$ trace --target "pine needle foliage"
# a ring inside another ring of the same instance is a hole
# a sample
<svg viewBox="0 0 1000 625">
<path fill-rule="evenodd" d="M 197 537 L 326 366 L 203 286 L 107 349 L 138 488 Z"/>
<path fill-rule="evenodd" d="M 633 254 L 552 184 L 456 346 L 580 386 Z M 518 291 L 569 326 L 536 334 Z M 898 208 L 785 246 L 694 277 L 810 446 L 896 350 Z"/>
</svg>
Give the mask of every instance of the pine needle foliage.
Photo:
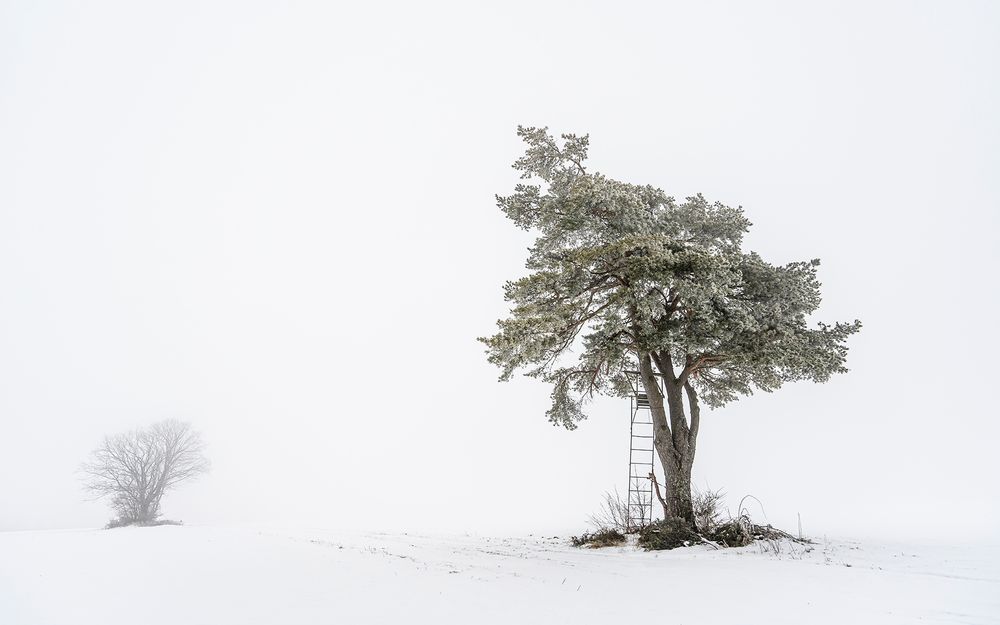
<svg viewBox="0 0 1000 625">
<path fill-rule="evenodd" d="M 716 408 L 757 391 L 771 392 L 787 382 L 802 380 L 822 382 L 846 370 L 847 338 L 861 328 L 861 322 L 809 323 L 821 302 L 816 259 L 774 265 L 741 245 L 751 224 L 741 209 L 710 201 L 699 194 L 679 201 L 656 187 L 622 182 L 585 168 L 590 138 L 567 133 L 556 139 L 544 128 L 520 127 L 516 130 L 527 146 L 524 155 L 513 164 L 523 179 L 509 196 L 497 196 L 497 205 L 517 227 L 538 234 L 527 257 L 528 276 L 505 283 L 504 294 L 511 307 L 509 316 L 498 321 L 498 333 L 480 339 L 487 347 L 488 360 L 500 368 L 504 382 L 518 371 L 551 384 L 551 405 L 546 415 L 552 423 L 572 429 L 585 417 L 585 403 L 596 394 L 624 396 L 631 391 L 627 372 L 635 370 L 644 356 L 694 401 Z"/>
</svg>

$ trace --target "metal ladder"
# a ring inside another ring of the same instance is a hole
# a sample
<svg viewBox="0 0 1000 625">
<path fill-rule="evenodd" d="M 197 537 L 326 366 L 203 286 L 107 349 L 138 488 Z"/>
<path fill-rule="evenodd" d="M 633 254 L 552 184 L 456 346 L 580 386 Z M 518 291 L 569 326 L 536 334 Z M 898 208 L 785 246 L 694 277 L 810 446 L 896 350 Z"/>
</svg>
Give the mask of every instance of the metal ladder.
<svg viewBox="0 0 1000 625">
<path fill-rule="evenodd" d="M 654 449 L 654 432 L 648 397 L 636 374 L 630 404 L 630 442 L 628 496 L 626 508 L 626 528 L 631 532 L 651 523 L 653 507 L 653 487 L 649 475 L 654 469 L 655 454 Z"/>
</svg>

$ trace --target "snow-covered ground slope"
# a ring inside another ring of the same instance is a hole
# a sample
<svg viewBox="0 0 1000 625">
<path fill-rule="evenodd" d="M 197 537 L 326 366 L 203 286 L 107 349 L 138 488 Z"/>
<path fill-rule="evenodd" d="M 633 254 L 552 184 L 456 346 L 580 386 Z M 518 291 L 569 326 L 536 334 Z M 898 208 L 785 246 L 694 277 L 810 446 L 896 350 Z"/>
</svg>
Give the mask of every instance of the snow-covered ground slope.
<svg viewBox="0 0 1000 625">
<path fill-rule="evenodd" d="M 738 550 L 715 551 L 699 547 L 650 554 L 632 548 L 576 549 L 565 538 L 398 535 L 170 526 L 108 530 L 0 533 L 0 623 L 7 625 L 83 625 L 116 623 L 190 625 L 413 623 L 451 624 L 600 623 L 664 622 L 673 624 L 808 623 L 1000 623 L 1000 550 L 975 547 L 886 546 L 839 541 L 818 542 L 810 552 L 784 543 L 777 554 L 756 546 Z"/>
</svg>

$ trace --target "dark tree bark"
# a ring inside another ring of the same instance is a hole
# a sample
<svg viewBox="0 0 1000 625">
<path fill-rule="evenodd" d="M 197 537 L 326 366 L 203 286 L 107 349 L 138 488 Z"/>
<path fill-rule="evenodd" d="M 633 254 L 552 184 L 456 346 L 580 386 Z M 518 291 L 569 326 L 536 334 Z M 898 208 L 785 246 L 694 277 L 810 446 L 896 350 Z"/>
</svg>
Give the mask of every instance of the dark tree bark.
<svg viewBox="0 0 1000 625">
<path fill-rule="evenodd" d="M 675 376 L 668 354 L 653 355 L 644 352 L 639 354 L 640 378 L 649 401 L 654 430 L 654 447 L 665 474 L 664 513 L 666 518 L 677 517 L 696 530 L 692 499 L 691 480 L 700 415 L 696 392 L 686 381 Z M 663 379 L 662 391 L 653 367 L 654 357 Z M 686 393 L 691 410 L 690 425 L 686 417 L 684 402 Z"/>
</svg>

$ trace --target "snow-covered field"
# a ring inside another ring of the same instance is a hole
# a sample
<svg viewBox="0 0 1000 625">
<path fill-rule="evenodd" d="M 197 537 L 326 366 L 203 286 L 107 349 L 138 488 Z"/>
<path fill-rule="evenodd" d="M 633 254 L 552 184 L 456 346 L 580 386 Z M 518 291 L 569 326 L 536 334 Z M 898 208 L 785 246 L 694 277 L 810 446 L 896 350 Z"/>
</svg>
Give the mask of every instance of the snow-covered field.
<svg viewBox="0 0 1000 625">
<path fill-rule="evenodd" d="M 171 624 L 198 625 L 408 623 L 460 624 L 497 623 L 644 623 L 697 624 L 786 623 L 1000 623 L 1000 548 L 884 545 L 843 541 L 819 541 L 810 552 L 784 543 L 777 554 L 759 547 L 720 551 L 696 548 L 649 554 L 632 548 L 576 549 L 563 537 L 490 537 L 367 534 L 326 531 L 164 526 L 152 528 L 0 533 L 0 624 L 9 625 Z"/>
</svg>

